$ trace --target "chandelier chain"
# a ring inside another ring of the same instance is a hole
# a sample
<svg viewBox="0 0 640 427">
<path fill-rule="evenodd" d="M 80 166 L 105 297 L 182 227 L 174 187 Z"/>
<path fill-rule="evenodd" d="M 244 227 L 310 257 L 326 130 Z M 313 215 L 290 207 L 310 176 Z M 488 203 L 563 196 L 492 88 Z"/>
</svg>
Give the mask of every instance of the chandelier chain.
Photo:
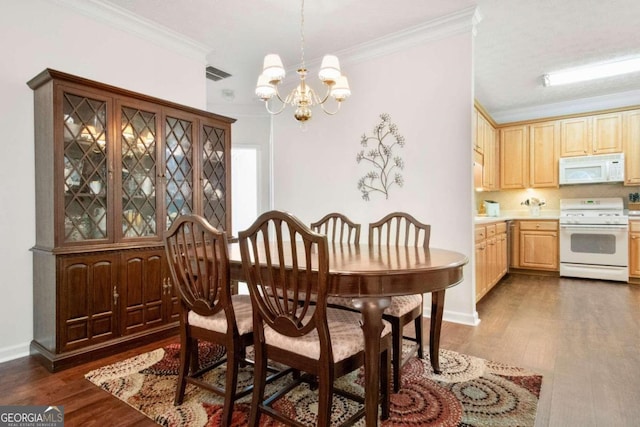
<svg viewBox="0 0 640 427">
<path fill-rule="evenodd" d="M 305 41 L 304 32 L 304 0 L 301 0 L 302 5 L 301 6 L 301 25 L 300 29 L 301 43 L 301 68 L 306 68 L 305 66 L 304 53 L 304 45 Z"/>
</svg>

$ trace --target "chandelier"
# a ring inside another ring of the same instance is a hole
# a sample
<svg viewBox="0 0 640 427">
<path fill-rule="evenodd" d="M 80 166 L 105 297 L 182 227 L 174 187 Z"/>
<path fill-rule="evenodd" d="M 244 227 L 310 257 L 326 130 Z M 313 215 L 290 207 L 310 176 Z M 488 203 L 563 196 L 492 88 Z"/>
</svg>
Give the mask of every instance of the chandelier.
<svg viewBox="0 0 640 427">
<path fill-rule="evenodd" d="M 322 61 L 320 70 L 318 74 L 319 79 L 326 87 L 326 92 L 321 99 L 306 82 L 307 72 L 304 58 L 304 0 L 301 1 L 301 66 L 297 71 L 300 81 L 297 87 L 284 98 L 279 94 L 278 87 L 286 75 L 280 56 L 276 54 L 265 55 L 262 74 L 258 78 L 255 92 L 265 103 L 267 111 L 271 114 L 280 114 L 288 104 L 295 107 L 294 118 L 302 123 L 308 121 L 312 116 L 312 107 L 319 105 L 326 114 L 333 115 L 339 111 L 341 104 L 351 93 L 346 76 L 342 75 L 338 58 L 333 55 L 325 55 Z M 337 103 L 337 107 L 332 111 L 328 110 L 325 104 L 332 97 Z M 275 96 L 281 104 L 274 109 L 270 102 Z"/>
</svg>

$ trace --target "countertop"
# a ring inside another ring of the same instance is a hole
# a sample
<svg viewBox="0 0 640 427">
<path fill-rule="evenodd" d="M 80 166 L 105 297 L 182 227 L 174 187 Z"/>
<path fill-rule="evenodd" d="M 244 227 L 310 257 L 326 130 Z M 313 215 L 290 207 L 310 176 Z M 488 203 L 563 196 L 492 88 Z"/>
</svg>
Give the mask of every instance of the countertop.
<svg viewBox="0 0 640 427">
<path fill-rule="evenodd" d="M 533 216 L 527 211 L 506 211 L 497 217 L 481 216 L 474 216 L 474 224 L 487 224 L 496 222 L 500 222 L 512 220 L 559 220 L 559 211 L 551 211 L 541 212 L 539 216 Z"/>
</svg>

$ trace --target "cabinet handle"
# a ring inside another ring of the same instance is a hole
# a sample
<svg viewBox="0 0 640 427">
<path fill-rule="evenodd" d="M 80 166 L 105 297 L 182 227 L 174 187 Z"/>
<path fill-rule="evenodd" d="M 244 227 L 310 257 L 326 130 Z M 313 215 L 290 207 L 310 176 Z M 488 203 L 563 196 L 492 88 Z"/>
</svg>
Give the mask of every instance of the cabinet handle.
<svg viewBox="0 0 640 427">
<path fill-rule="evenodd" d="M 170 278 L 164 278 L 163 283 L 163 295 L 171 294 L 170 293 L 170 291 L 172 286 L 170 280 Z"/>
<path fill-rule="evenodd" d="M 114 286 L 113 291 L 114 306 L 115 305 L 117 305 L 117 300 L 118 302 L 119 295 L 117 291 L 117 286 Z"/>
</svg>

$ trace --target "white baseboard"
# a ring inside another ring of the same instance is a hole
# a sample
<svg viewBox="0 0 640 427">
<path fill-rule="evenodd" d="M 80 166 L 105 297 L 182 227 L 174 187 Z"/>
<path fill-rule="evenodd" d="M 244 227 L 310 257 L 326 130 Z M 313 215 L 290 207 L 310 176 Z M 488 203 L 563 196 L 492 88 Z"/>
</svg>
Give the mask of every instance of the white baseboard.
<svg viewBox="0 0 640 427">
<path fill-rule="evenodd" d="M 13 346 L 7 347 L 0 347 L 0 363 L 27 356 L 30 354 L 29 349 L 29 343 L 24 343 L 26 344 L 21 344 Z"/>
<path fill-rule="evenodd" d="M 477 311 L 476 311 L 471 315 L 464 313 L 445 310 L 443 314 L 443 320 L 445 321 L 472 326 L 477 326 L 480 322 Z M 430 309 L 424 308 L 423 312 L 423 316 L 430 318 Z"/>
</svg>

